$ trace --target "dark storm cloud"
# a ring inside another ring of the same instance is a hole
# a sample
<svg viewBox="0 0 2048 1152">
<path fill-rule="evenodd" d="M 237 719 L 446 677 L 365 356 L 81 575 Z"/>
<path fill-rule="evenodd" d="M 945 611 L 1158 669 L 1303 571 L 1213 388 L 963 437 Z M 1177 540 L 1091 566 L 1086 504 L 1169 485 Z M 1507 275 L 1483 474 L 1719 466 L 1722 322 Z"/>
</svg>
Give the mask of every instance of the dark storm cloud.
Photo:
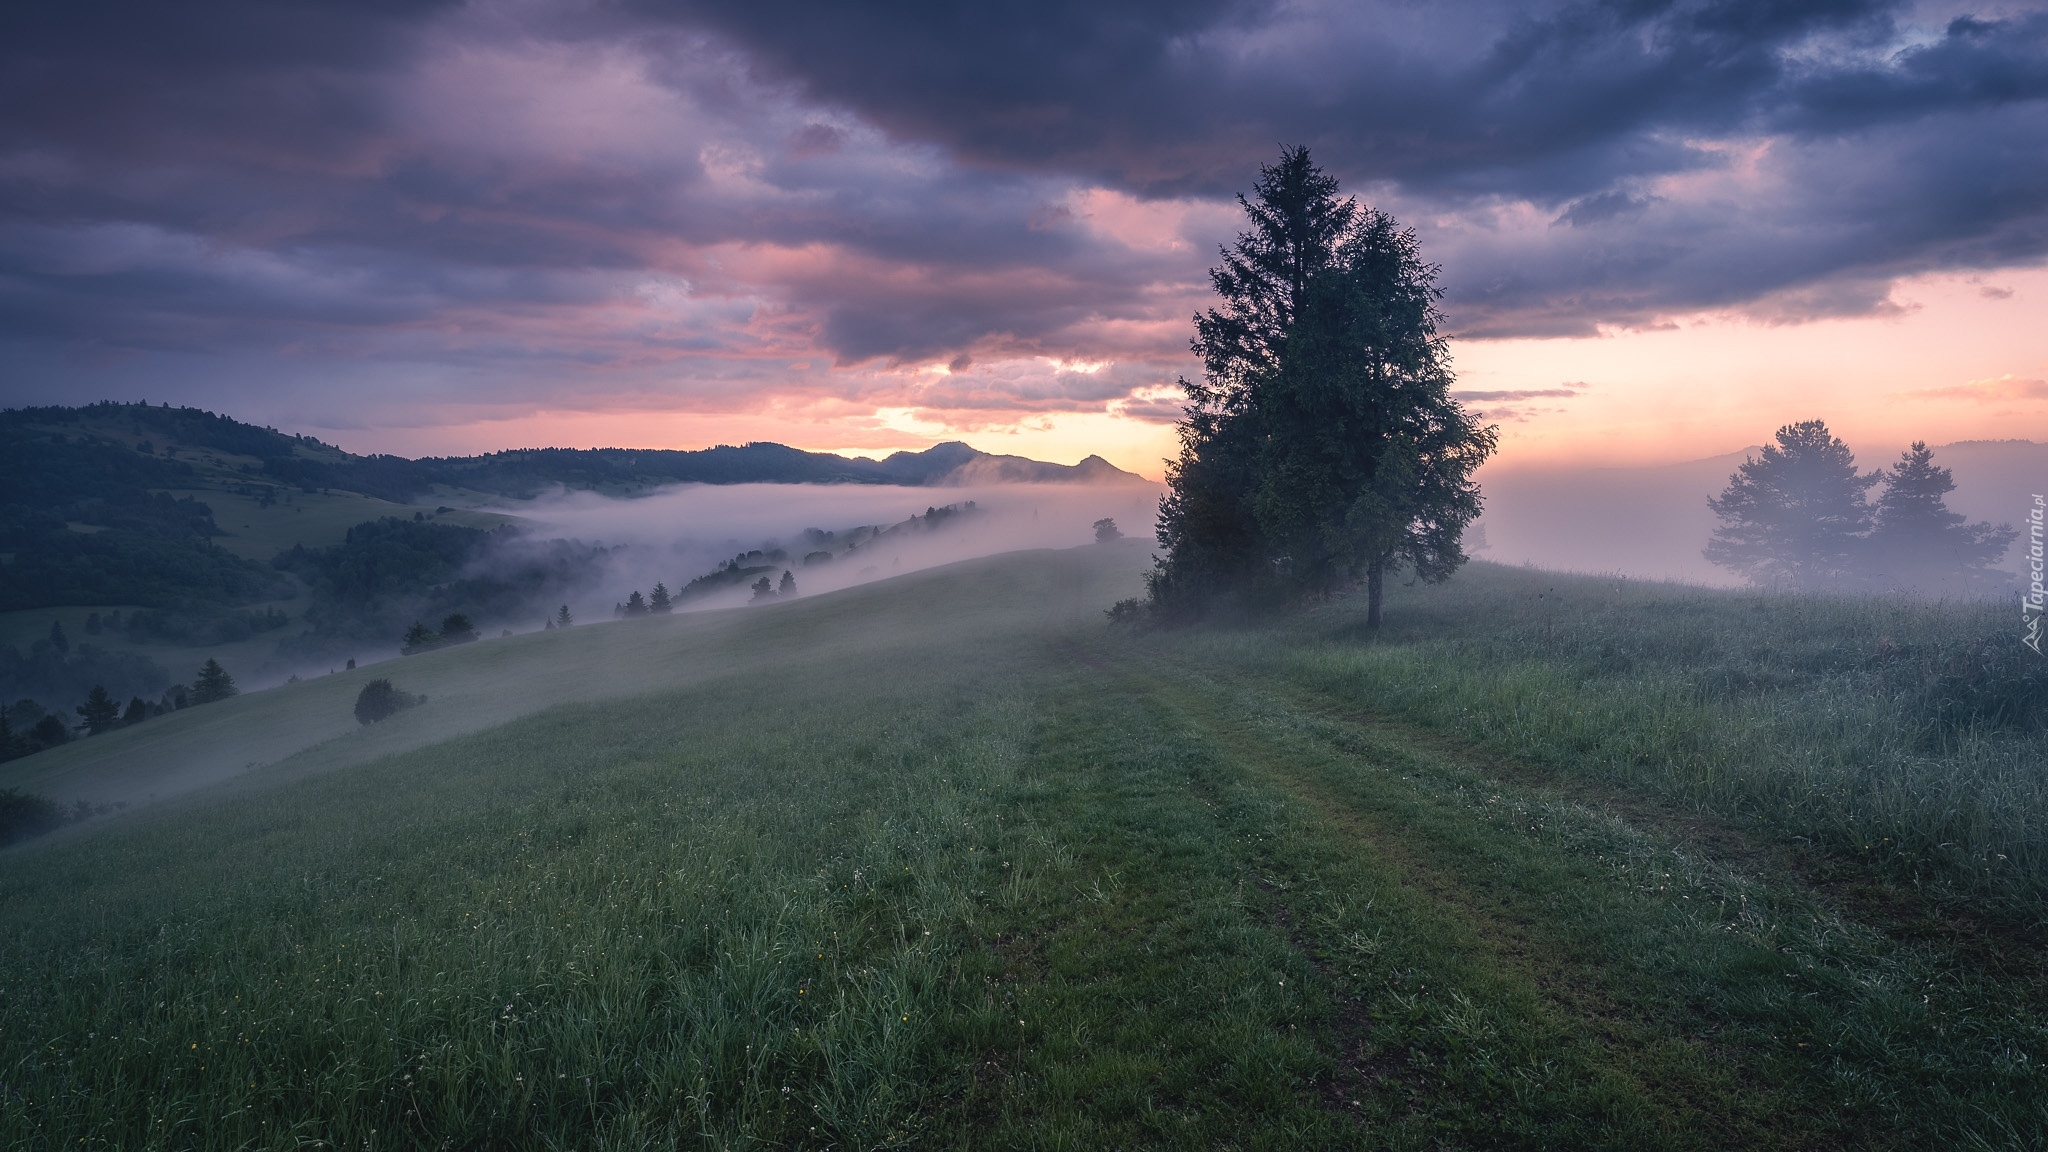
<svg viewBox="0 0 2048 1152">
<path fill-rule="evenodd" d="M 1074 206 L 1087 187 L 1204 202 L 1243 190 L 1281 143 L 1304 142 L 1350 186 L 1418 224 L 1464 335 L 1558 334 L 1718 307 L 1789 319 L 1882 308 L 1891 277 L 1941 268 L 2007 266 L 2048 255 L 2048 15 L 1923 14 L 1874 0 L 1585 3 L 928 2 L 880 7 L 800 0 L 710 3 L 124 3 L 13 5 L 0 20 L 0 339 L 54 388 L 61 350 L 293 358 L 310 380 L 324 357 L 443 365 L 460 375 L 507 364 L 502 391 L 546 388 L 556 365 L 628 365 L 668 353 L 727 357 L 698 378 L 759 380 L 734 359 L 961 364 L 945 395 L 962 408 L 1096 403 L 1168 380 L 1227 213 L 1188 217 L 1186 243 L 1134 243 Z M 1007 384 L 964 369 L 1001 355 L 1150 360 L 1152 369 L 1080 382 Z"/>
<path fill-rule="evenodd" d="M 1528 318 L 1534 331 L 1586 330 L 1599 321 L 1634 323 L 1659 310 L 1725 306 L 1839 277 L 1856 280 L 1936 267 L 1997 265 L 2039 258 L 2048 161 L 2048 14 L 1996 20 L 1957 16 L 1916 42 L 1904 6 L 1860 0 L 1795 5 L 1774 2 L 1373 5 L 935 3 L 859 8 L 813 0 L 753 0 L 658 7 L 732 35 L 760 65 L 909 138 L 933 141 L 986 165 L 1074 171 L 1142 192 L 1236 192 L 1279 140 L 1309 142 L 1324 164 L 1356 186 L 1375 185 L 1421 216 L 1507 199 L 1529 199 L 1595 236 L 1531 269 L 1507 252 L 1456 245 L 1466 261 L 1446 273 L 1468 328 L 1507 332 Z M 1644 219 L 1644 182 L 1728 165 L 1713 142 L 1779 134 L 1793 145 L 1767 191 L 1771 257 L 1716 269 L 1713 250 L 1752 246 L 1710 210 Z"/>
</svg>

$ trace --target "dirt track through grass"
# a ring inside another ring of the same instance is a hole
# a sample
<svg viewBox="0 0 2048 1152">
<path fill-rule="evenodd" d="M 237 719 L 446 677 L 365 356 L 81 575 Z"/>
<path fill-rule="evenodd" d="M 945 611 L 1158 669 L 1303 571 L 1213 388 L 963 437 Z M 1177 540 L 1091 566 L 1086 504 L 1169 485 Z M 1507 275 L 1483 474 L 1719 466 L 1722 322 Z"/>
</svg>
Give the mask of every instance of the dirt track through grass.
<svg viewBox="0 0 2048 1152">
<path fill-rule="evenodd" d="M 1403 725 L 1362 718 L 1308 692 L 1276 697 L 1271 683 L 1098 649 L 1084 658 L 1239 779 L 1263 785 L 1281 826 L 1262 841 L 1260 897 L 1268 921 L 1313 959 L 1335 1005 L 1323 1024 L 1322 1099 L 1361 1118 L 1360 1140 L 1398 1145 L 1447 1126 L 1475 1142 L 1678 1147 L 1912 1146 L 1936 1135 L 1961 1144 L 2039 1130 L 2032 1074 L 2013 1077 L 1997 1049 L 1963 1037 L 1931 1061 L 1899 1060 L 1884 1038 L 1898 1030 L 1940 1036 L 1944 1011 L 2015 1026 L 2005 1040 L 2039 1039 L 2038 1024 L 2003 1012 L 1942 948 L 1899 944 L 1764 863 L 1781 856 L 1725 827 L 1672 812 L 1667 820 L 1630 819 L 1565 788 L 1526 784 L 1540 773 Z M 1988 1113 L 1989 1124 L 1948 1127 L 1950 1118 Z M 1712 831 L 1712 847 L 1669 833 Z"/>
</svg>

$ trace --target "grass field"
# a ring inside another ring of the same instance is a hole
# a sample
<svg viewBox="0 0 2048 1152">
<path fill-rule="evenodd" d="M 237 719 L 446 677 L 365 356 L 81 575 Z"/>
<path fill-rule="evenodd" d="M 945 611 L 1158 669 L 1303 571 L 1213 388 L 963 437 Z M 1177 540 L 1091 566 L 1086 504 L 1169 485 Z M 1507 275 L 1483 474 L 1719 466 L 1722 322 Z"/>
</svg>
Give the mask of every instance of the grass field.
<svg viewBox="0 0 2048 1152">
<path fill-rule="evenodd" d="M 580 628 L 447 650 L 380 668 L 429 704 L 368 730 L 346 718 L 361 672 L 258 693 L 78 745 L 0 769 L 53 793 L 145 796 L 168 764 L 191 764 L 175 796 L 0 854 L 0 1141 L 17 1148 L 850 1148 L 2037 1147 L 2048 1137 L 2040 893 L 2042 735 L 1992 708 L 1981 677 L 1956 690 L 1947 670 L 2004 619 L 1972 609 L 1773 599 L 1474 566 L 1443 588 L 1393 589 L 1387 634 L 1369 639 L 1349 601 L 1263 624 L 1146 634 L 1105 626 L 1099 608 L 1133 591 L 1146 552 L 1126 545 L 996 557 L 775 607 Z"/>
</svg>

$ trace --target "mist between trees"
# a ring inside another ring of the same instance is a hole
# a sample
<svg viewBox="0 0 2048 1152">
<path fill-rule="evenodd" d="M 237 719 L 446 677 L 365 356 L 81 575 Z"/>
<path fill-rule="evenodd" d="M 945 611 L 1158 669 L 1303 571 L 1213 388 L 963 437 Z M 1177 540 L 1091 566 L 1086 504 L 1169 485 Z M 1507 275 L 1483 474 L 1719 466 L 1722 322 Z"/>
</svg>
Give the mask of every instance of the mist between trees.
<svg viewBox="0 0 2048 1152">
<path fill-rule="evenodd" d="M 1946 498 L 1956 488 L 1952 472 L 1934 463 L 1932 449 L 1917 441 L 1886 470 L 1859 473 L 1852 451 L 1818 419 L 1782 426 L 1770 444 L 1739 466 L 1722 493 L 1707 503 L 1722 522 L 1703 552 L 1706 558 L 1761 586 L 1800 591 L 1872 591 L 1974 597 L 2009 592 L 2015 587 L 2012 575 L 1995 569 L 2019 534 L 2010 524 L 1971 523 L 1947 507 Z"/>
</svg>

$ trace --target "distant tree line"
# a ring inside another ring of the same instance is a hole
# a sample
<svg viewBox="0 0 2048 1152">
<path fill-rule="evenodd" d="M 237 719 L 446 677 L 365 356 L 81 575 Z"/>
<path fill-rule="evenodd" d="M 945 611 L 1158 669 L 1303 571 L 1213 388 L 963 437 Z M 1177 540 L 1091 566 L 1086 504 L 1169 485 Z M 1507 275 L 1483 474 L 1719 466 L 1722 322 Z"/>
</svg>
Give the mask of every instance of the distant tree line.
<svg viewBox="0 0 2048 1152">
<path fill-rule="evenodd" d="M 1859 473 L 1851 450 L 1818 419 L 1782 426 L 1771 443 L 1737 469 L 1725 490 L 1708 501 L 1721 523 L 1703 552 L 1707 559 L 1759 585 L 1797 591 L 1844 590 L 1896 591 L 1974 596 L 2006 590 L 2012 577 L 1994 569 L 2018 535 L 2009 524 L 1971 523 L 1947 507 L 1946 498 L 1955 486 L 1950 470 L 1937 466 L 1925 442 L 1915 442 L 1887 470 Z"/>
<path fill-rule="evenodd" d="M 0 761 L 18 758 L 69 742 L 75 734 L 90 736 L 137 724 L 173 711 L 226 699 L 239 693 L 233 677 L 215 659 L 209 658 L 200 668 L 191 686 L 171 684 L 155 702 L 133 695 L 125 705 L 102 684 L 94 684 L 72 711 L 79 719 L 70 723 L 58 712 L 49 711 L 32 698 L 23 698 L 0 708 Z"/>
</svg>

